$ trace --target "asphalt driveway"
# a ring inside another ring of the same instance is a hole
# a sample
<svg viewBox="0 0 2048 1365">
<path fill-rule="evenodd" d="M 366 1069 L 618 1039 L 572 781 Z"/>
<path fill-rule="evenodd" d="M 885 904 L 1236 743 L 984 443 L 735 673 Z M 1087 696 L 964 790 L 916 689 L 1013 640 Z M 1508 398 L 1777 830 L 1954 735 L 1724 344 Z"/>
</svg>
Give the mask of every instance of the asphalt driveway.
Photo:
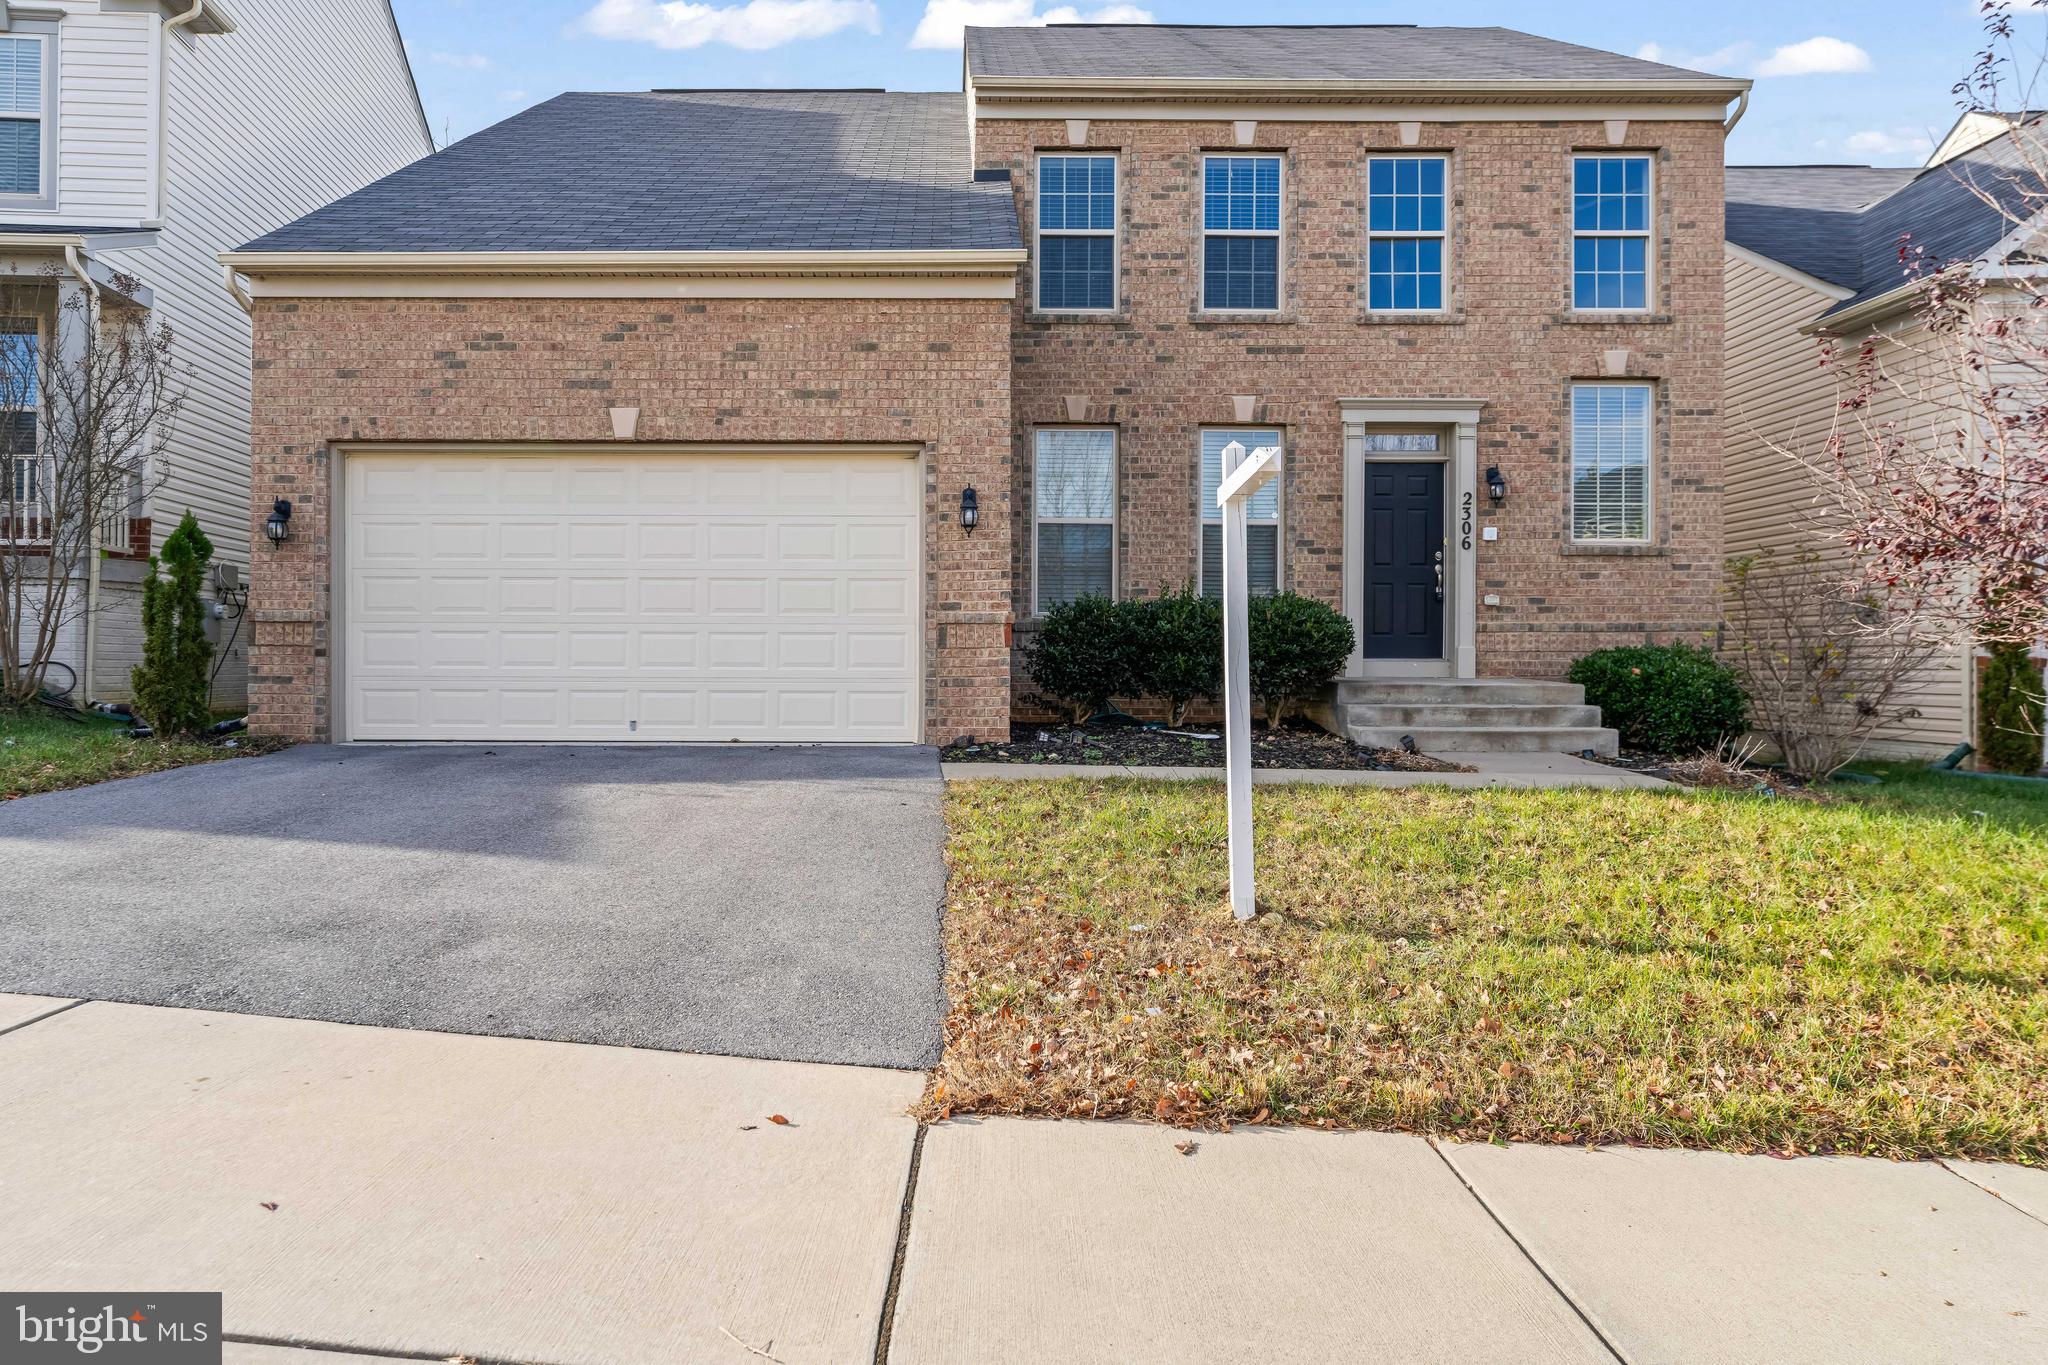
<svg viewBox="0 0 2048 1365">
<path fill-rule="evenodd" d="M 401 1027 L 811 1061 L 923 1068 L 938 1059 L 942 1005 L 939 922 L 944 889 L 940 768 L 932 749 L 807 747 L 301 747 L 267 757 L 211 764 L 0 804 L 0 990 Z"/>
</svg>

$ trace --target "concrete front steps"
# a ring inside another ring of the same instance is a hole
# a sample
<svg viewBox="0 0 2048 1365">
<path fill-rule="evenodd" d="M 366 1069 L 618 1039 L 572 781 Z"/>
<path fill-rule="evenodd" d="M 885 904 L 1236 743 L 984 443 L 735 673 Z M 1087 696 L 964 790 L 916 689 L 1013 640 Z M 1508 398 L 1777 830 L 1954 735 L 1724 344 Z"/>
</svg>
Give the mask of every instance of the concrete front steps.
<svg viewBox="0 0 2048 1365">
<path fill-rule="evenodd" d="M 1576 684 L 1505 679 L 1376 679 L 1338 681 L 1315 716 L 1324 726 L 1360 745 L 1399 749 L 1405 736 L 1423 753 L 1538 752 L 1578 753 L 1588 750 L 1605 757 L 1618 753 L 1618 732 L 1602 726 L 1599 709 L 1585 704 L 1583 688 Z"/>
</svg>

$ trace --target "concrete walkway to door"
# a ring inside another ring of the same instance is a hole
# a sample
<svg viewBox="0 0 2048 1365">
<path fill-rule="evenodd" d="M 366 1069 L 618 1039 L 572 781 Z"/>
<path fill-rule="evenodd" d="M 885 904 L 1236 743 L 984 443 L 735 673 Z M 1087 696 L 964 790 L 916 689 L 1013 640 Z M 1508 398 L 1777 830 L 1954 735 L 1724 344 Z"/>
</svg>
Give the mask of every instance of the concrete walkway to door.
<svg viewBox="0 0 2048 1365">
<path fill-rule="evenodd" d="M 1258 1128 L 1203 1134 L 1133 1123 L 956 1120 L 923 1130 L 905 1113 L 924 1083 L 920 1074 L 462 1036 L 113 1004 L 0 996 L 0 1151 L 7 1154 L 0 1282 L 11 1290 L 215 1290 L 223 1293 L 229 1365 L 319 1365 L 461 1358 L 548 1365 L 1131 1362 L 1382 1361 L 1550 1365 L 1722 1361 L 1756 1365 L 2030 1365 L 2048 1358 L 2048 1172 L 2014 1167 L 1620 1149 L 1461 1146 L 1404 1135 Z"/>
<path fill-rule="evenodd" d="M 937 1060 L 942 1012 L 939 924 L 944 886 L 940 764 L 927 747 L 588 746 L 303 747 L 0 804 L 7 912 L 0 916 L 0 990 L 427 1029 L 810 1061 L 920 1068 Z"/>
</svg>

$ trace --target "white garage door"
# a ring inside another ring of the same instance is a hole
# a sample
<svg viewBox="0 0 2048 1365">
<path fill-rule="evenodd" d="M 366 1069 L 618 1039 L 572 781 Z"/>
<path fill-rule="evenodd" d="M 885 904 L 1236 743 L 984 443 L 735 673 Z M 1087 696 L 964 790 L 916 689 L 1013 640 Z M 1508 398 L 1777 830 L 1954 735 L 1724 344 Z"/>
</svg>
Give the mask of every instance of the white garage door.
<svg viewBox="0 0 2048 1365">
<path fill-rule="evenodd" d="M 730 740 L 914 742 L 918 737 L 920 482 L 916 460 L 899 455 L 508 455 L 479 453 L 357 454 L 346 459 L 343 654 L 345 730 L 355 740 L 531 740 L 600 742 Z"/>
</svg>

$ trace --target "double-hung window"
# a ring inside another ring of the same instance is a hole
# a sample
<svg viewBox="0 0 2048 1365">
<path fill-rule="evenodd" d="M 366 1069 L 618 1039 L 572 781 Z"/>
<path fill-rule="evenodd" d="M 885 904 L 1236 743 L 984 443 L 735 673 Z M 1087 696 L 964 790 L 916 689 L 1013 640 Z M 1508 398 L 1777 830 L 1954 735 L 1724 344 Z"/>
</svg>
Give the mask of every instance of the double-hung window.
<svg viewBox="0 0 2048 1365">
<path fill-rule="evenodd" d="M 1112 155 L 1046 155 L 1039 156 L 1037 200 L 1037 273 L 1039 309 L 1046 311 L 1113 311 L 1116 307 L 1117 158 Z"/>
<path fill-rule="evenodd" d="M 1111 429 L 1049 428 L 1035 431 L 1034 468 L 1035 572 L 1034 605 L 1037 613 L 1087 595 L 1114 596 L 1115 482 L 1116 433 Z"/>
<path fill-rule="evenodd" d="M 1276 155 L 1211 155 L 1204 158 L 1202 307 L 1212 311 L 1278 311 L 1279 300 L 1282 159 Z"/>
<path fill-rule="evenodd" d="M 1649 308 L 1649 255 L 1652 212 L 1651 159 L 1641 154 L 1580 155 L 1573 159 L 1572 244 L 1572 305 L 1575 310 L 1641 310 Z"/>
<path fill-rule="evenodd" d="M 1572 387 L 1572 480 L 1571 507 L 1572 539 L 1584 542 L 1645 542 L 1649 540 L 1652 386 L 1638 383 L 1581 383 Z"/>
<path fill-rule="evenodd" d="M 1446 227 L 1446 159 L 1440 156 L 1388 156 L 1369 158 L 1367 171 L 1368 307 L 1371 311 L 1412 312 L 1442 311 L 1444 304 L 1444 258 Z"/>
<path fill-rule="evenodd" d="M 1222 541 L 1222 515 L 1215 499 L 1223 477 L 1223 449 L 1233 441 L 1241 444 L 1247 456 L 1259 449 L 1282 445 L 1281 433 L 1275 430 L 1239 429 L 1204 429 L 1200 438 L 1200 591 L 1208 597 L 1220 598 L 1223 591 Z M 1279 591 L 1279 480 L 1274 479 L 1253 495 L 1247 505 L 1247 560 L 1249 592 L 1258 596 Z"/>
<path fill-rule="evenodd" d="M 47 110 L 46 47 L 50 37 L 19 34 L 0 35 L 0 196 L 44 197 L 44 178 Z"/>
</svg>

